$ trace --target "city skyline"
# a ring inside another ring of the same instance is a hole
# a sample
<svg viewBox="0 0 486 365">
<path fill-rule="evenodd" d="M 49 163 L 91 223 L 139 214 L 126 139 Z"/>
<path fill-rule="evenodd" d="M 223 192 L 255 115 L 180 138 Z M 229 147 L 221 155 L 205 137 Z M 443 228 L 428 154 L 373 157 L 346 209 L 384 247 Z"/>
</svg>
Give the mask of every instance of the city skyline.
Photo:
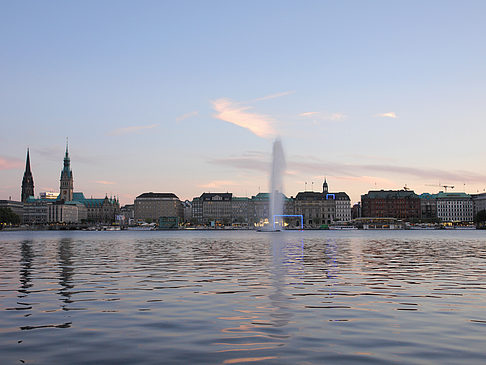
<svg viewBox="0 0 486 365">
<path fill-rule="evenodd" d="M 410 188 L 418 193 L 444 190 L 430 185 L 447 184 L 457 187 L 452 191 L 483 192 L 486 187 L 486 170 L 482 158 L 485 82 L 485 48 L 480 46 L 486 27 L 481 18 L 486 4 L 472 1 L 462 4 L 445 1 L 394 3 L 376 1 L 371 5 L 358 2 L 296 4 L 289 2 L 202 3 L 186 2 L 174 4 L 145 1 L 142 7 L 128 2 L 42 3 L 2 3 L 3 56 L 0 60 L 1 125 L 0 148 L 0 198 L 19 200 L 27 147 L 36 191 L 58 191 L 65 137 L 69 137 L 75 190 L 94 196 L 119 195 L 122 204 L 132 203 L 136 196 L 146 191 L 171 192 L 189 200 L 205 191 L 232 192 L 238 196 L 250 196 L 267 191 L 272 142 L 277 135 L 282 138 L 288 166 L 284 193 L 290 196 L 306 189 L 319 191 L 325 176 L 334 190 L 347 192 L 355 203 L 369 190 Z"/>
</svg>

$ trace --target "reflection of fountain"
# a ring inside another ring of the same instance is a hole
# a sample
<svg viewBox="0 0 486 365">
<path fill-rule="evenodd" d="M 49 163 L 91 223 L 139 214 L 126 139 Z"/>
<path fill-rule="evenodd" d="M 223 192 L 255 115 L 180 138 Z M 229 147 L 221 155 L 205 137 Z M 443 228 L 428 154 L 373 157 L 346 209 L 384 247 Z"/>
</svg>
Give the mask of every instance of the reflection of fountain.
<svg viewBox="0 0 486 365">
<path fill-rule="evenodd" d="M 268 230 L 281 230 L 283 227 L 283 219 L 282 217 L 284 204 L 283 185 L 283 176 L 286 166 L 282 144 L 280 139 L 276 139 L 273 144 L 272 163 L 270 182 L 270 190 L 269 225 Z M 280 219 L 276 218 L 280 215 Z"/>
</svg>

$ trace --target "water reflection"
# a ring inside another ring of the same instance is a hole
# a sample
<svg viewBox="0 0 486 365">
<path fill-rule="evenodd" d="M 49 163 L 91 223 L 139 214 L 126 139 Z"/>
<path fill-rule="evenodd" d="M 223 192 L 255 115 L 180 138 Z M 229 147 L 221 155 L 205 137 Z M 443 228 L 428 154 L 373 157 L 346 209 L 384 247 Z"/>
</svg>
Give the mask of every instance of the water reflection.
<svg viewBox="0 0 486 365">
<path fill-rule="evenodd" d="M 70 363 L 171 363 L 233 364 L 254 362 L 267 363 L 442 363 L 481 363 L 484 352 L 486 285 L 486 241 L 480 234 L 473 239 L 461 236 L 452 238 L 441 232 L 422 236 L 415 232 L 338 234 L 331 232 L 273 233 L 176 232 L 116 233 L 44 233 L 33 239 L 19 233 L 20 239 L 2 243 L 0 298 L 10 302 L 1 312 L 0 345 L 10 347 L 8 351 L 2 351 L 2 362 L 15 364 L 19 359 L 41 363 L 64 363 L 68 357 Z"/>
<path fill-rule="evenodd" d="M 73 280 L 74 270 L 72 258 L 72 239 L 68 238 L 60 239 L 58 246 L 59 278 L 59 283 L 61 287 L 58 293 L 61 295 L 61 299 L 63 303 L 61 306 L 63 310 L 69 310 L 66 304 L 72 303 L 71 296 L 71 291 L 74 287 Z"/>
<path fill-rule="evenodd" d="M 20 278 L 20 288 L 17 292 L 22 293 L 17 296 L 20 298 L 27 297 L 29 290 L 32 286 L 32 269 L 34 256 L 34 252 L 32 246 L 33 242 L 30 240 L 25 240 L 21 242 L 20 253 L 21 251 L 20 268 L 19 276 Z"/>
</svg>

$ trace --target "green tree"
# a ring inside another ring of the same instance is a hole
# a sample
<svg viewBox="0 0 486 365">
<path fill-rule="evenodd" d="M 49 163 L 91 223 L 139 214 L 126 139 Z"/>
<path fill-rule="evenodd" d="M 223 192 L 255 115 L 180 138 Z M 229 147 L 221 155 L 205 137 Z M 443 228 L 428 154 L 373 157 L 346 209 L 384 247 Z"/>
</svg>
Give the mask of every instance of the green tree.
<svg viewBox="0 0 486 365">
<path fill-rule="evenodd" d="M 0 207 L 0 223 L 11 224 L 20 224 L 20 217 L 11 210 L 11 208 L 2 207 L 1 209 Z"/>
</svg>

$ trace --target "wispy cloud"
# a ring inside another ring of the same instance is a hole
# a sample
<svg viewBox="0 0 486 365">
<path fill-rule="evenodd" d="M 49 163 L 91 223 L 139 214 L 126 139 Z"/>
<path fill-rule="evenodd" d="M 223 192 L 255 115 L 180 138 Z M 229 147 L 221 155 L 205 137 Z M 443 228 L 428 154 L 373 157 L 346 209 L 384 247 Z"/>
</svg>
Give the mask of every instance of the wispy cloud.
<svg viewBox="0 0 486 365">
<path fill-rule="evenodd" d="M 95 181 L 95 183 L 105 185 L 113 185 L 117 183 L 111 181 L 97 180 L 99 181 Z"/>
<path fill-rule="evenodd" d="M 392 118 L 398 118 L 398 117 L 395 112 L 388 112 L 386 113 L 380 113 L 375 115 L 375 117 L 379 117 Z"/>
<path fill-rule="evenodd" d="M 15 158 L 4 157 L 0 156 L 0 170 L 5 170 L 22 168 L 22 167 L 24 163 L 23 161 Z"/>
<path fill-rule="evenodd" d="M 295 91 L 286 91 L 284 92 L 276 93 L 268 95 L 258 98 L 252 100 L 251 102 L 255 102 L 262 101 L 266 100 L 273 99 L 289 95 L 295 93 Z"/>
<path fill-rule="evenodd" d="M 109 135 L 113 136 L 117 136 L 126 134 L 137 133 L 143 130 L 156 128 L 160 125 L 158 124 L 150 124 L 152 125 L 136 126 L 131 126 L 119 128 L 109 132 Z"/>
<path fill-rule="evenodd" d="M 298 114 L 300 117 L 309 118 L 316 120 L 341 121 L 347 118 L 347 115 L 343 113 L 338 112 L 334 113 L 318 112 L 306 112 Z"/>
<path fill-rule="evenodd" d="M 226 98 L 221 98 L 211 102 L 217 114 L 213 115 L 218 119 L 228 122 L 249 130 L 256 135 L 263 138 L 270 138 L 276 135 L 274 124 L 275 124 L 275 120 L 267 115 L 249 112 L 251 108 L 250 106 L 246 106 Z"/>
<path fill-rule="evenodd" d="M 197 111 L 192 111 L 194 112 L 189 112 L 182 115 L 176 118 L 176 121 L 179 122 L 184 120 L 198 115 L 200 113 Z"/>
<path fill-rule="evenodd" d="M 235 186 L 239 185 L 237 182 L 229 180 L 215 180 L 208 183 L 200 185 L 198 185 L 199 187 L 207 189 L 226 188 L 231 186 Z"/>
<path fill-rule="evenodd" d="M 287 158 L 287 166 L 292 175 L 301 174 L 315 174 L 317 170 L 324 172 L 329 176 L 336 176 L 347 177 L 350 179 L 361 179 L 362 182 L 371 173 L 414 177 L 430 181 L 448 181 L 453 183 L 457 181 L 467 181 L 471 183 L 484 183 L 486 180 L 486 175 L 474 172 L 461 170 L 447 170 L 401 166 L 393 164 L 344 164 L 340 163 L 323 161 L 315 158 L 303 156 L 299 157 Z M 242 156 L 213 159 L 208 161 L 210 163 L 241 169 L 251 170 L 260 172 L 265 172 L 269 171 L 269 157 L 253 154 L 246 154 Z M 378 181 L 376 177 L 369 177 L 374 181 Z M 381 178 L 383 182 L 385 178 Z"/>
<path fill-rule="evenodd" d="M 319 112 L 305 112 L 300 114 L 299 115 L 299 116 L 304 117 L 309 117 L 313 116 L 318 115 L 321 113 Z"/>
</svg>

